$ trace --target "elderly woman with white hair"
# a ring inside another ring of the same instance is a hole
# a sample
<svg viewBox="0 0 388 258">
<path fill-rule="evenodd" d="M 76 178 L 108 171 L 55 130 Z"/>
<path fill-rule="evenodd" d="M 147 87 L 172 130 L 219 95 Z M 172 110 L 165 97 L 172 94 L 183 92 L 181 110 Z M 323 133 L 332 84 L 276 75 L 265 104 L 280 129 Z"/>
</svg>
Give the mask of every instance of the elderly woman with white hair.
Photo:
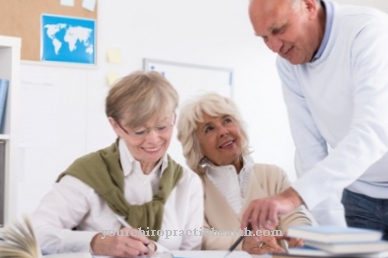
<svg viewBox="0 0 388 258">
<path fill-rule="evenodd" d="M 201 177 L 204 185 L 205 199 L 205 221 L 204 229 L 228 232 L 235 232 L 240 228 L 242 215 L 251 200 L 276 194 L 281 192 L 289 186 L 289 181 L 283 170 L 275 165 L 255 163 L 250 155 L 248 136 L 244 127 L 243 122 L 235 104 L 229 99 L 214 93 L 207 93 L 187 103 L 181 109 L 177 124 L 179 141 L 181 142 L 187 165 Z M 281 246 L 279 239 L 272 236 L 266 236 L 262 238 L 262 242 L 258 243 L 253 236 L 247 236 L 236 250 L 243 250 L 253 254 L 261 254 L 271 252 L 280 252 L 284 250 Z M 227 250 L 237 239 L 239 234 L 232 234 L 220 236 L 205 233 L 202 244 L 203 249 Z M 311 225 L 311 221 L 304 210 L 298 209 L 292 213 L 280 218 L 278 229 L 285 233 L 290 226 L 299 225 Z M 299 239 L 287 239 L 290 247 L 303 245 L 303 241 Z"/>
</svg>

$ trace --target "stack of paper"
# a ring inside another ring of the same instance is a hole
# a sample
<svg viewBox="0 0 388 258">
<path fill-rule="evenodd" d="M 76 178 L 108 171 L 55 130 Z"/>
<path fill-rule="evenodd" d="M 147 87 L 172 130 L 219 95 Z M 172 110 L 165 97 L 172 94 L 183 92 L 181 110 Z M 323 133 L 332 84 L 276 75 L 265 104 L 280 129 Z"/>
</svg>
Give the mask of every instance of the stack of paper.
<svg viewBox="0 0 388 258">
<path fill-rule="evenodd" d="M 382 234 L 380 231 L 357 228 L 349 228 L 330 226 L 300 226 L 296 227 L 293 227 L 288 230 L 287 237 L 304 239 L 305 246 L 301 248 L 290 248 L 287 254 L 274 254 L 274 258 L 303 256 L 308 257 L 388 257 L 388 241 L 381 241 Z"/>
</svg>

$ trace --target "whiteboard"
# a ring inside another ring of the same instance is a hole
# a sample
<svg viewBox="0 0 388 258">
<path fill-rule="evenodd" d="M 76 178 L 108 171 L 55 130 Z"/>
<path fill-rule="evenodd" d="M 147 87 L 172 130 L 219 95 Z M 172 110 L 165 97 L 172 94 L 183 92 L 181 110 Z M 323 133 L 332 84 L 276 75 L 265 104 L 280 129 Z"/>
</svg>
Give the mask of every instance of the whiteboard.
<svg viewBox="0 0 388 258">
<path fill-rule="evenodd" d="M 179 94 L 180 104 L 192 96 L 200 94 L 204 92 L 211 91 L 216 92 L 227 97 L 232 98 L 233 82 L 233 70 L 229 68 L 217 67 L 192 64 L 174 62 L 168 61 L 149 59 L 144 59 L 143 67 L 145 71 L 149 71 L 153 70 L 160 73 L 172 84 Z"/>
<path fill-rule="evenodd" d="M 184 63 L 182 63 L 162 60 L 148 59 L 146 57 L 143 61 L 143 69 L 146 71 L 156 71 L 162 74 L 172 85 L 178 92 L 180 101 L 179 105 L 180 106 L 191 97 L 208 92 L 216 92 L 225 97 L 232 98 L 233 96 L 233 69 L 229 68 Z M 172 158 L 182 165 L 185 165 L 185 160 L 182 153 L 182 148 L 177 138 L 176 129 L 174 131 L 168 152 L 172 157 Z M 178 108 L 178 117 L 179 115 L 179 106 Z"/>
</svg>

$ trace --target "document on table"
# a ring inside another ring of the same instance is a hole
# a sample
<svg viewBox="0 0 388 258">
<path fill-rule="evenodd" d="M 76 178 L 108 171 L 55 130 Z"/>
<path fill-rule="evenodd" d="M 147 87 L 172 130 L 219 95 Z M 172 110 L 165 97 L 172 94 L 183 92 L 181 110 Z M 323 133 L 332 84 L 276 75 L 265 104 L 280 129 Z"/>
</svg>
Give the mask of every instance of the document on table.
<svg viewBox="0 0 388 258">
<path fill-rule="evenodd" d="M 208 250 L 204 251 L 172 251 L 174 258 L 224 258 L 228 251 L 220 250 L 222 251 L 216 250 Z M 233 251 L 226 257 L 229 258 L 252 258 L 252 256 L 246 252 L 240 251 Z"/>
<path fill-rule="evenodd" d="M 176 258 L 224 258 L 227 252 L 228 251 L 220 250 L 204 250 L 188 251 L 174 250 L 176 251 L 172 251 L 173 257 Z M 268 254 L 260 255 L 251 255 L 246 252 L 240 251 L 234 251 L 228 255 L 227 258 L 271 258 L 272 256 Z M 166 254 L 161 254 L 155 253 L 152 257 L 157 257 L 164 258 Z M 92 256 L 95 258 L 111 258 L 113 257 L 105 256 Z M 146 256 L 141 257 L 144 258 L 148 256 Z"/>
</svg>

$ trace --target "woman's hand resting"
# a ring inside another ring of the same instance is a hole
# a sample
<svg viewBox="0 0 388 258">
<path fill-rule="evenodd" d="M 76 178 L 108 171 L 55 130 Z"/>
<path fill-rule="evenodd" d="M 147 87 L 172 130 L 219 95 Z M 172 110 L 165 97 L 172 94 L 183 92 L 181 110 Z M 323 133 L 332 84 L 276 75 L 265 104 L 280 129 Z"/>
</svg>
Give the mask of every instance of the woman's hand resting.
<svg viewBox="0 0 388 258">
<path fill-rule="evenodd" d="M 261 237 L 261 241 L 259 242 L 252 236 L 246 236 L 243 241 L 242 246 L 242 250 L 247 252 L 251 254 L 262 254 L 276 252 L 285 252 L 283 248 L 282 247 L 278 245 L 277 240 L 275 237 L 271 236 L 263 236 Z"/>
</svg>

